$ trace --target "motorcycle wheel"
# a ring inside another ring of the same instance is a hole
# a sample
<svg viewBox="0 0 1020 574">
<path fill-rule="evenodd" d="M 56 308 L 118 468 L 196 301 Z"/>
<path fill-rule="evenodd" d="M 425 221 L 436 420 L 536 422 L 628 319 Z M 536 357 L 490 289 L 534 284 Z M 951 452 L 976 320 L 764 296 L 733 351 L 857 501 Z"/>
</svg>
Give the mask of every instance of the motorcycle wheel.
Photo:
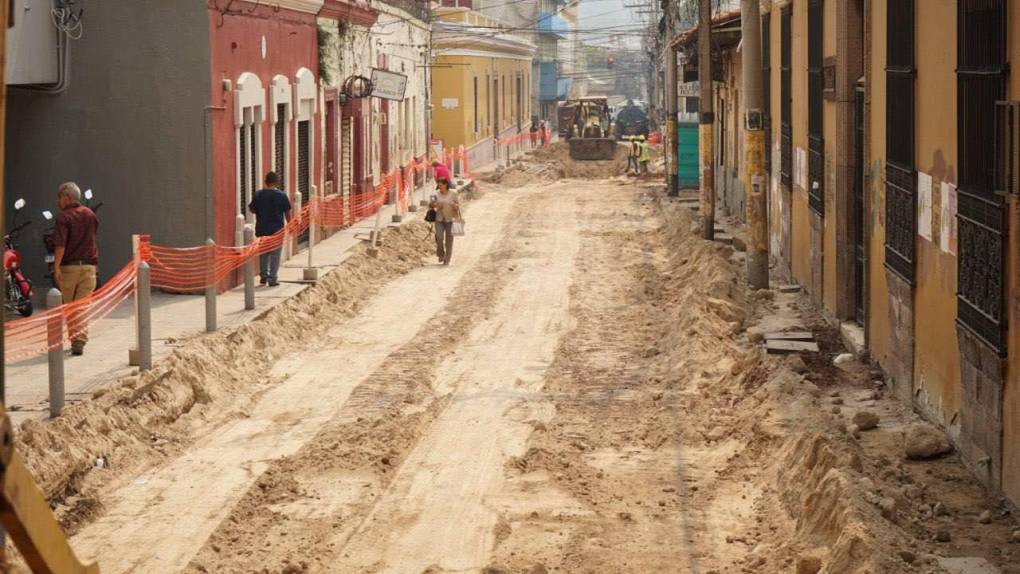
<svg viewBox="0 0 1020 574">
<path fill-rule="evenodd" d="M 32 315 L 34 310 L 33 308 L 33 304 L 31 300 L 27 300 L 17 305 L 17 310 L 20 315 L 24 317 L 28 317 Z"/>
</svg>

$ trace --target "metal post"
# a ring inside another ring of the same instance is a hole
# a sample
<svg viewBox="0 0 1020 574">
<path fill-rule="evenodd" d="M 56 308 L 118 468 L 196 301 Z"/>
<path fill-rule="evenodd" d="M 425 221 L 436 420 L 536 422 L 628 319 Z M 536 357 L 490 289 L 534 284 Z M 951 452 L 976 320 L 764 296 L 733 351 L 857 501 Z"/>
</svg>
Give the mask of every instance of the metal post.
<svg viewBox="0 0 1020 574">
<path fill-rule="evenodd" d="M 675 29 L 675 21 L 672 10 L 667 9 L 666 15 L 667 25 L 667 40 L 665 50 L 666 114 L 666 135 L 665 148 L 667 187 L 667 195 L 676 198 L 679 194 L 678 181 L 678 125 L 678 89 L 677 66 L 677 51 L 673 44 Z M 671 3 L 668 8 L 675 8 L 676 3 Z"/>
<path fill-rule="evenodd" d="M 136 315 L 138 338 L 138 346 L 139 370 L 144 371 L 151 370 L 152 366 L 151 302 L 150 265 L 143 260 L 139 265 L 136 288 L 137 311 Z"/>
<path fill-rule="evenodd" d="M 743 47 L 743 83 L 746 107 L 745 132 L 745 175 L 746 215 L 748 226 L 747 256 L 746 260 L 749 286 L 754 289 L 767 289 L 769 285 L 768 266 L 768 240 L 764 161 L 765 153 L 764 110 L 761 38 L 761 24 L 758 0 L 742 0 L 741 13 Z"/>
<path fill-rule="evenodd" d="M 215 272 L 215 243 L 213 239 L 209 238 L 206 243 L 207 249 L 207 273 L 205 297 L 206 321 L 206 332 L 214 332 L 217 328 L 217 290 Z"/>
<path fill-rule="evenodd" d="M 246 310 L 253 310 L 255 307 L 255 260 L 256 256 L 254 254 L 245 261 L 244 270 L 244 297 Z M 251 245 L 254 241 L 255 237 L 255 231 L 253 226 L 249 224 L 244 226 L 243 234 L 244 244 L 246 247 Z"/>
<path fill-rule="evenodd" d="M 711 241 L 714 237 L 714 219 L 715 203 L 713 137 L 714 113 L 712 81 L 711 32 L 711 0 L 700 0 L 699 11 L 698 45 L 699 53 L 698 77 L 700 90 L 699 109 L 700 208 L 702 223 L 702 237 Z"/>
<path fill-rule="evenodd" d="M 391 217 L 391 223 L 399 223 L 402 221 L 402 217 L 400 201 L 400 195 L 401 189 L 404 183 L 402 175 L 403 173 L 399 167 L 396 173 L 397 173 L 398 177 L 394 178 L 392 185 L 390 194 L 392 202 L 394 206 L 394 212 Z"/>
<path fill-rule="evenodd" d="M 314 267 L 314 246 L 317 240 L 318 224 L 318 216 L 319 198 L 317 194 L 317 188 L 313 185 L 311 188 L 311 195 L 309 207 L 309 235 L 307 259 L 307 265 L 303 272 L 303 279 L 306 281 L 318 281 L 318 269 Z"/>
<path fill-rule="evenodd" d="M 371 233 L 370 242 L 370 246 L 368 250 L 369 255 L 374 256 L 378 255 L 378 249 L 381 243 L 381 227 L 382 207 L 380 206 L 376 213 L 374 229 Z"/>
<path fill-rule="evenodd" d="M 139 313 L 140 307 L 138 285 L 136 281 L 135 300 L 136 328 L 136 338 L 134 347 L 128 350 L 128 364 L 131 366 L 140 366 L 140 354 L 141 337 Z M 132 252 L 135 265 L 141 264 L 141 255 L 140 250 L 141 236 L 136 234 L 132 236 Z"/>
<path fill-rule="evenodd" d="M 57 313 L 48 323 L 48 340 L 49 350 L 48 354 L 49 392 L 49 408 L 50 418 L 59 416 L 64 405 L 64 349 L 63 345 L 64 331 L 64 318 L 63 313 Z M 52 288 L 47 293 L 46 302 L 48 309 L 54 309 L 62 305 L 62 294 L 58 289 Z"/>
</svg>

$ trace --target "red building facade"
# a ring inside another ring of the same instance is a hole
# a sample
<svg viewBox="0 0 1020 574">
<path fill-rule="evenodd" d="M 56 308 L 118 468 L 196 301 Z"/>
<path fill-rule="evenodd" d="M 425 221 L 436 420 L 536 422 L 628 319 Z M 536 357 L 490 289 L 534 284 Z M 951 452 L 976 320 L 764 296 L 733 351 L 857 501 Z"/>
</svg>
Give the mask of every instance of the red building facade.
<svg viewBox="0 0 1020 574">
<path fill-rule="evenodd" d="M 300 194 L 305 202 L 314 189 L 322 194 L 323 166 L 322 107 L 318 78 L 318 46 L 316 18 L 324 0 L 278 0 L 271 5 L 242 0 L 226 3 L 210 0 L 207 4 L 209 22 L 211 86 L 207 129 L 211 130 L 214 228 L 216 242 L 223 244 L 233 244 L 236 216 L 240 214 L 251 220 L 247 207 L 253 193 L 261 187 L 265 172 L 276 171 L 281 176 L 284 188 L 293 200 Z"/>
</svg>

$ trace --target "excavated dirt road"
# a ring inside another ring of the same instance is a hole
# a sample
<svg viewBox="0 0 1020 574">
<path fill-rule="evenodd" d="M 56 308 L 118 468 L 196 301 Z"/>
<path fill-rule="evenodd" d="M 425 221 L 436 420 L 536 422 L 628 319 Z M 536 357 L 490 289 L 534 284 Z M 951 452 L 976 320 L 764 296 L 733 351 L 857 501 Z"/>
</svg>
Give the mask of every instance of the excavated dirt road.
<svg viewBox="0 0 1020 574">
<path fill-rule="evenodd" d="M 72 545 L 108 573 L 529 573 L 857 573 L 955 572 L 939 559 L 962 556 L 1014 574 L 1020 545 L 1007 543 L 1016 524 L 979 490 L 954 458 L 905 463 L 899 453 L 901 432 L 914 416 L 885 396 L 868 368 L 833 369 L 827 357 L 792 360 L 765 356 L 751 332 L 776 326 L 824 331 L 810 311 L 769 291 L 747 295 L 733 248 L 696 239 L 690 209 L 661 200 L 655 184 L 617 179 L 559 181 L 511 188 L 489 185 L 468 210 L 468 236 L 457 241 L 452 267 L 436 266 L 422 225 L 392 231 L 378 260 L 359 255 L 308 294 L 237 333 L 192 341 L 155 374 L 123 382 L 69 412 L 62 423 L 22 429 L 19 446 L 75 535 Z M 863 408 L 882 413 L 879 427 L 861 437 L 846 422 Z M 88 465 L 96 444 L 102 444 L 110 465 L 100 470 Z M 944 527 L 953 530 L 953 542 L 935 542 Z M 984 508 L 996 509 L 990 524 L 977 518 Z"/>
</svg>

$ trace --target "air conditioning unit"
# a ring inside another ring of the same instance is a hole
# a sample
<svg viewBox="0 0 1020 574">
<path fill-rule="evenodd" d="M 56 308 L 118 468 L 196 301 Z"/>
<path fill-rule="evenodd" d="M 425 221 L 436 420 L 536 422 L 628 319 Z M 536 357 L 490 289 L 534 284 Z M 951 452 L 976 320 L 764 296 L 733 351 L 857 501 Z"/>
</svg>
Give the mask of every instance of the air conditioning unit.
<svg viewBox="0 0 1020 574">
<path fill-rule="evenodd" d="M 58 43 L 58 32 L 52 21 L 52 11 L 54 7 L 54 0 L 13 0 L 12 17 L 14 24 L 6 33 L 6 69 L 5 80 L 8 85 L 41 84 L 56 84 L 59 80 Z"/>
</svg>

